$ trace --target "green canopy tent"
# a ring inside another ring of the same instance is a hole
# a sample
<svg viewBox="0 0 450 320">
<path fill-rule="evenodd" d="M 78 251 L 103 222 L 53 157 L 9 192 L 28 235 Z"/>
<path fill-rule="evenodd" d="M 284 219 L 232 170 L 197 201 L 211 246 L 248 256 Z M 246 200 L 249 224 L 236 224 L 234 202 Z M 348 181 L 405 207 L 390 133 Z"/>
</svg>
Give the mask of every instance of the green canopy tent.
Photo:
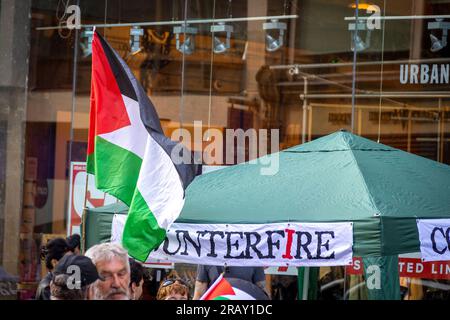
<svg viewBox="0 0 450 320">
<path fill-rule="evenodd" d="M 116 203 L 97 208 L 86 208 L 83 213 L 82 233 L 83 239 L 82 243 L 84 252 L 91 247 L 96 244 L 107 242 L 109 242 L 111 238 L 111 230 L 114 214 L 118 214 L 127 215 L 128 211 L 128 207 L 120 201 Z"/>
<path fill-rule="evenodd" d="M 339 131 L 316 140 L 263 157 L 255 164 L 249 165 L 245 163 L 229 167 L 197 177 L 186 191 L 186 202 L 177 223 L 198 224 L 270 224 L 282 222 L 353 222 L 353 255 L 364 257 L 366 263 L 377 264 L 382 271 L 382 288 L 368 297 L 399 298 L 397 260 L 397 254 L 420 251 L 416 218 L 450 218 L 450 167 L 343 131 Z M 261 168 L 279 162 L 279 171 L 273 175 L 261 175 Z"/>
</svg>

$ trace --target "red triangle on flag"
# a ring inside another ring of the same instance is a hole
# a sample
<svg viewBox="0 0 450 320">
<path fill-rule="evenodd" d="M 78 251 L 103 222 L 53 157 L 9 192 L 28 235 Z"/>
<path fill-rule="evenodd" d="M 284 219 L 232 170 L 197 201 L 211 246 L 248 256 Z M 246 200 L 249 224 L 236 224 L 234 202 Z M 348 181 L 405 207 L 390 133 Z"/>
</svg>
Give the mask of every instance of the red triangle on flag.
<svg viewBox="0 0 450 320">
<path fill-rule="evenodd" d="M 90 124 L 87 155 L 91 154 L 94 150 L 94 140 L 95 136 L 111 132 L 130 125 L 131 124 L 122 96 L 121 91 L 111 68 L 109 59 L 105 53 L 103 46 L 95 31 L 92 43 L 92 74 L 91 87 L 90 110 Z"/>
<path fill-rule="evenodd" d="M 235 293 L 230 283 L 221 275 L 208 290 L 200 300 L 213 300 L 218 297 L 226 295 L 235 295 Z"/>
</svg>

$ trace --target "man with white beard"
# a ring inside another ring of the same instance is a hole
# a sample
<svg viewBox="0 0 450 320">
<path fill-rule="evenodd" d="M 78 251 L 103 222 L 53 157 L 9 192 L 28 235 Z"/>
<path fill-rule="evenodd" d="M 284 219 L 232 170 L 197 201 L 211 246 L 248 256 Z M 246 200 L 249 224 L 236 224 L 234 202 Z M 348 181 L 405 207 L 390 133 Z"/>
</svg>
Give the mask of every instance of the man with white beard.
<svg viewBox="0 0 450 320">
<path fill-rule="evenodd" d="M 96 266 L 98 272 L 105 281 L 100 281 L 98 280 L 91 285 L 89 289 L 89 300 L 130 300 L 130 294 L 129 288 L 130 280 L 130 268 L 127 251 L 119 244 L 115 243 L 102 243 L 92 247 L 86 252 L 85 256 L 89 257 Z"/>
</svg>

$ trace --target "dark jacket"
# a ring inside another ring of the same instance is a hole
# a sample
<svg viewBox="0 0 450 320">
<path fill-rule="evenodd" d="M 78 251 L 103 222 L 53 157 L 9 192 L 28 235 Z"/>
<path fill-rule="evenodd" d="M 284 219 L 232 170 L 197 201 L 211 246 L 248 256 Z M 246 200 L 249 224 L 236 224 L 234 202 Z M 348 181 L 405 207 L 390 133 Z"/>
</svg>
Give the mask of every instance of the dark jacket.
<svg viewBox="0 0 450 320">
<path fill-rule="evenodd" d="M 40 282 L 36 291 L 35 300 L 50 300 L 50 295 L 51 297 L 50 290 L 50 283 L 52 279 L 53 275 L 50 271 Z"/>
</svg>

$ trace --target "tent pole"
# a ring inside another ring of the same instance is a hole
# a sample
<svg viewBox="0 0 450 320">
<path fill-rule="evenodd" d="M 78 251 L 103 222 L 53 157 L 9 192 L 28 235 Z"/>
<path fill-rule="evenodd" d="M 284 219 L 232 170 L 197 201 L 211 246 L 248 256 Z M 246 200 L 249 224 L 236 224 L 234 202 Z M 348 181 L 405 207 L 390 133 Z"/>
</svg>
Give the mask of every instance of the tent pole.
<svg viewBox="0 0 450 320">
<path fill-rule="evenodd" d="M 84 254 L 86 250 L 86 246 L 85 227 L 86 221 L 87 201 L 87 195 L 89 178 L 89 174 L 87 171 L 87 165 L 86 167 L 86 178 L 85 187 L 84 202 L 81 220 L 82 225 L 81 234 L 81 250 L 82 254 Z"/>
<path fill-rule="evenodd" d="M 313 114 L 312 112 L 313 110 L 311 106 L 308 111 L 308 141 L 311 141 L 312 137 L 312 118 Z"/>
<path fill-rule="evenodd" d="M 303 98 L 303 109 L 302 128 L 302 144 L 306 142 L 306 137 L 307 113 L 307 101 L 306 94 L 307 96 L 308 79 L 305 75 L 303 78 L 304 82 L 304 94 L 302 100 Z"/>
<path fill-rule="evenodd" d="M 303 283 L 303 287 L 302 300 L 308 300 L 309 285 L 310 271 L 310 267 L 305 267 Z"/>
<path fill-rule="evenodd" d="M 363 262 L 364 272 L 369 300 L 400 300 L 400 289 L 398 263 L 398 255 L 389 255 L 391 256 L 363 257 Z"/>
<path fill-rule="evenodd" d="M 298 292 L 297 297 L 298 295 L 298 300 L 303 300 L 303 292 L 304 280 L 305 268 L 303 267 L 298 267 L 297 270 L 298 270 L 297 281 L 298 288 Z"/>
<path fill-rule="evenodd" d="M 441 131 L 442 117 L 443 113 L 441 113 L 441 104 L 442 100 L 440 97 L 438 100 L 438 119 L 437 138 L 437 160 L 435 161 L 441 162 L 441 147 L 440 149 L 441 143 Z"/>
<path fill-rule="evenodd" d="M 308 300 L 317 300 L 318 298 L 318 286 L 320 267 L 310 267 L 309 270 L 308 296 Z"/>
<path fill-rule="evenodd" d="M 412 129 L 411 131 L 412 123 L 411 117 L 412 111 L 410 110 L 408 110 L 408 114 L 407 137 L 407 152 L 411 152 L 411 135 Z"/>
</svg>

